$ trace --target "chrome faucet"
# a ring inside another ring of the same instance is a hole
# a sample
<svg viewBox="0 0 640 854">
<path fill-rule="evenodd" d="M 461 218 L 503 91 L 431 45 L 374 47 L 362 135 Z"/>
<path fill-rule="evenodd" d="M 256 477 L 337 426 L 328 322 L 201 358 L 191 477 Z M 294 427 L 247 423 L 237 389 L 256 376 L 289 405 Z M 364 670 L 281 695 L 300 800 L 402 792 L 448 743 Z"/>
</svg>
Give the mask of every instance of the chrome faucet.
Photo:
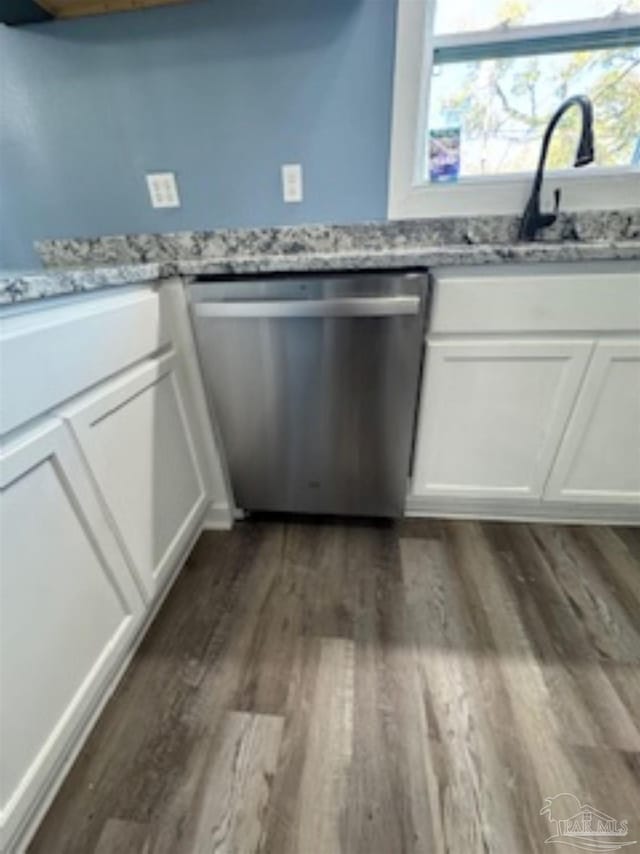
<svg viewBox="0 0 640 854">
<path fill-rule="evenodd" d="M 574 164 L 575 167 L 580 167 L 594 161 L 593 108 L 590 99 L 583 95 L 576 95 L 569 98 L 562 103 L 550 119 L 544 134 L 537 168 L 530 197 L 525 208 L 519 231 L 519 240 L 528 241 L 534 240 L 538 231 L 551 225 L 556 221 L 558 214 L 561 192 L 559 188 L 554 191 L 554 211 L 550 213 L 542 213 L 540 209 L 540 195 L 547 152 L 553 132 L 561 117 L 568 109 L 575 105 L 580 107 L 582 114 L 582 130 Z"/>
</svg>

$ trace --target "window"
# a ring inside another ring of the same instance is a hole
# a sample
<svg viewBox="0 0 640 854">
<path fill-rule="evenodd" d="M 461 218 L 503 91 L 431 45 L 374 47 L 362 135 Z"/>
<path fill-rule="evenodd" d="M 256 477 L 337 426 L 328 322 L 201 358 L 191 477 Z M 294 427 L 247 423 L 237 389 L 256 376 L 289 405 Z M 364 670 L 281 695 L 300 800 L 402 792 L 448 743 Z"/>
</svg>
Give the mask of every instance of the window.
<svg viewBox="0 0 640 854">
<path fill-rule="evenodd" d="M 547 172 L 554 170 L 552 187 L 562 185 L 565 208 L 634 206 L 640 204 L 640 0 L 399 0 L 389 210 L 390 217 L 480 213 L 517 212 L 523 207 L 537 163 L 542 135 L 549 119 L 559 104 L 572 94 L 586 94 L 593 101 L 596 156 L 593 166 L 572 169 L 581 118 L 578 110 L 567 111 L 556 129 L 547 159 Z"/>
</svg>

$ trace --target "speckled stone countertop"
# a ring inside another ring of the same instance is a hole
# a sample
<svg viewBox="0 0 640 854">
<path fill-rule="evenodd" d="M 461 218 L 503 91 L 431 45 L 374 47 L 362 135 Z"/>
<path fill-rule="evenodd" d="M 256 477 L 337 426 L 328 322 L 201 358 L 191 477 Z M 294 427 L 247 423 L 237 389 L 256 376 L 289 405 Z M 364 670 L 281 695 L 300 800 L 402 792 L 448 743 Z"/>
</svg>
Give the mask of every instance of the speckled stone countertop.
<svg viewBox="0 0 640 854">
<path fill-rule="evenodd" d="M 153 261 L 179 266 L 188 262 L 192 272 L 198 261 L 210 266 L 224 261 L 231 265 L 254 258 L 261 264 L 283 263 L 286 257 L 297 269 L 317 257 L 334 258 L 339 265 L 346 258 L 356 258 L 399 252 L 414 256 L 431 258 L 433 249 L 448 248 L 461 263 L 476 263 L 475 248 L 485 257 L 488 247 L 500 247 L 500 253 L 490 261 L 512 260 L 509 250 L 514 249 L 520 261 L 523 254 L 537 254 L 540 246 L 553 245 L 559 258 L 563 257 L 561 246 L 595 244 L 613 251 L 617 242 L 640 241 L 640 208 L 619 211 L 588 211 L 561 215 L 552 227 L 544 230 L 535 244 L 518 244 L 517 237 L 520 218 L 514 216 L 452 217 L 435 219 L 405 220 L 347 225 L 306 225 L 274 228 L 226 229 L 165 234 L 126 235 L 84 239 L 42 241 L 35 244 L 45 266 L 50 267 L 142 262 Z M 231 272 L 228 267 L 220 272 Z"/>
<path fill-rule="evenodd" d="M 161 265 L 157 263 L 130 263 L 67 269 L 0 273 L 0 304 L 14 303 L 84 292 L 110 287 L 141 283 L 157 280 L 162 274 Z"/>
<path fill-rule="evenodd" d="M 640 260 L 640 241 L 612 241 L 607 243 L 589 244 L 585 243 L 493 245 L 476 244 L 433 247 L 413 247 L 345 252 L 325 252 L 290 254 L 266 254 L 262 256 L 236 256 L 232 258 L 209 258 L 205 256 L 193 259 L 180 260 L 167 267 L 182 275 L 208 275 L 215 276 L 291 272 L 351 271 L 377 269 L 430 268 L 459 265 L 486 265 L 490 264 L 556 262 L 611 260 Z"/>
<path fill-rule="evenodd" d="M 314 271 L 343 271 L 469 265 L 607 260 L 640 260 L 640 208 L 620 211 L 589 211 L 560 215 L 553 227 L 545 230 L 535 243 L 517 242 L 518 216 L 455 217 L 438 219 L 409 220 L 336 226 L 315 225 L 164 234 L 130 235 L 43 241 L 35 243 L 46 269 L 32 274 L 0 275 L 0 302 L 14 302 L 144 281 L 176 275 L 224 275 Z"/>
</svg>

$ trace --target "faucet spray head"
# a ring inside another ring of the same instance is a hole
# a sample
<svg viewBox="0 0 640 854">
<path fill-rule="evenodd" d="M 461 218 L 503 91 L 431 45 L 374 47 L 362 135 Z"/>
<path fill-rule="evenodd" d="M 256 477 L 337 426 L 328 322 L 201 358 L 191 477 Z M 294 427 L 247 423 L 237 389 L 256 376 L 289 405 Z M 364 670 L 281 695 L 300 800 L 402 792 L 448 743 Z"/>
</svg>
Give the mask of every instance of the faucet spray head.
<svg viewBox="0 0 640 854">
<path fill-rule="evenodd" d="M 578 150 L 574 164 L 575 167 L 582 167 L 594 161 L 594 151 L 593 146 L 589 140 L 583 146 L 582 142 Z"/>
<path fill-rule="evenodd" d="M 594 158 L 593 110 L 593 108 L 590 100 L 584 96 L 577 96 L 577 100 L 582 110 L 583 115 L 582 130 L 574 164 L 575 167 L 581 167 L 593 162 Z"/>
</svg>

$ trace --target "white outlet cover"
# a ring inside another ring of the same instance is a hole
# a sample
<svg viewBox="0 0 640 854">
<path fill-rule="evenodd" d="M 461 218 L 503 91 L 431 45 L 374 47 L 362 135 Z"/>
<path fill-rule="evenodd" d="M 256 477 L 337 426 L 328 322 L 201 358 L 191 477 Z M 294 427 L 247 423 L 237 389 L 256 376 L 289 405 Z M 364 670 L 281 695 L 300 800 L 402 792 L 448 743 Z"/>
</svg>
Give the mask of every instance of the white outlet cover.
<svg viewBox="0 0 640 854">
<path fill-rule="evenodd" d="M 160 172 L 156 173 L 147 173 L 146 178 L 151 204 L 153 208 L 175 208 L 180 207 L 180 201 L 175 174 L 172 172 Z"/>
<path fill-rule="evenodd" d="M 298 163 L 290 163 L 288 164 L 283 164 L 281 168 L 282 174 L 282 183 L 283 199 L 285 203 L 298 203 L 303 201 L 302 165 Z"/>
</svg>

